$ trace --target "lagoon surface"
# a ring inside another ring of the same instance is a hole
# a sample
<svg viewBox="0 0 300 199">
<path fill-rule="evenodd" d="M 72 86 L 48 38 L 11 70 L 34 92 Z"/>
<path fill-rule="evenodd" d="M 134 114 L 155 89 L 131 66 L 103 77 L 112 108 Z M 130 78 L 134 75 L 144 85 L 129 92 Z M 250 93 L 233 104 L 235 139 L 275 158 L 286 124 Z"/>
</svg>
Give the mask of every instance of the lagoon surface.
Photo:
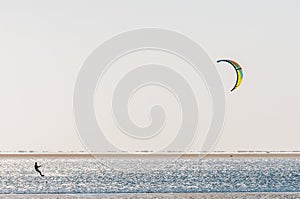
<svg viewBox="0 0 300 199">
<path fill-rule="evenodd" d="M 300 159 L 294 158 L 229 158 L 207 159 L 185 158 L 176 160 L 165 158 L 152 159 L 142 158 L 127 158 L 123 159 L 119 158 L 107 158 L 103 159 L 83 158 L 42 158 L 38 159 L 26 158 L 0 158 L 0 194 L 66 194 L 91 196 L 96 195 L 108 196 L 112 194 L 141 194 L 150 193 L 154 194 L 187 193 L 222 193 L 226 194 L 243 193 L 285 193 L 287 196 L 300 191 Z M 41 170 L 46 176 L 42 178 L 33 168 L 35 160 L 42 165 Z M 300 198 L 299 194 L 295 198 Z"/>
</svg>

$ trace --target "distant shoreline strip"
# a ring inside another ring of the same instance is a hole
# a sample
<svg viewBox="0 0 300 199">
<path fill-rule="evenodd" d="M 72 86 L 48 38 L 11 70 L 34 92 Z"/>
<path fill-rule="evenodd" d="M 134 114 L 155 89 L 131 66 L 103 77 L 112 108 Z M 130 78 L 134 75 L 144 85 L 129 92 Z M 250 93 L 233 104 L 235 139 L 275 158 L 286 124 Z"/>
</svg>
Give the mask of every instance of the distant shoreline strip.
<svg viewBox="0 0 300 199">
<path fill-rule="evenodd" d="M 104 158 L 102 159 L 109 158 L 205 158 L 209 159 L 218 158 L 300 158 L 300 153 L 237 153 L 223 153 L 217 154 L 219 153 L 205 154 L 76 154 L 72 153 L 72 154 L 67 153 L 43 154 L 21 153 L 23 154 L 12 153 L 14 154 L 0 154 L 0 158 L 80 158 Z"/>
</svg>

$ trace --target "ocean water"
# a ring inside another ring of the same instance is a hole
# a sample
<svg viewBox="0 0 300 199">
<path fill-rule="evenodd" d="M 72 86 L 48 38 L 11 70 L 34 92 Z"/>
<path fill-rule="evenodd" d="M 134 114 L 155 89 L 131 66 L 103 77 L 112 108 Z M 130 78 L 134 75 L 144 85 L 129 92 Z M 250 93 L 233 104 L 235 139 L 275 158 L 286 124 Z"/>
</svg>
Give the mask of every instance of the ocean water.
<svg viewBox="0 0 300 199">
<path fill-rule="evenodd" d="M 289 159 L 285 158 L 281 159 L 213 159 L 182 159 L 175 161 L 167 159 L 104 159 L 102 160 L 92 159 L 13 159 L 0 159 L 0 194 L 102 194 L 125 193 L 196 193 L 203 192 L 207 193 L 216 192 L 228 193 L 239 192 L 300 192 L 300 159 Z M 41 178 L 35 171 L 33 167 L 35 161 L 42 165 L 41 170 L 46 176 Z"/>
</svg>

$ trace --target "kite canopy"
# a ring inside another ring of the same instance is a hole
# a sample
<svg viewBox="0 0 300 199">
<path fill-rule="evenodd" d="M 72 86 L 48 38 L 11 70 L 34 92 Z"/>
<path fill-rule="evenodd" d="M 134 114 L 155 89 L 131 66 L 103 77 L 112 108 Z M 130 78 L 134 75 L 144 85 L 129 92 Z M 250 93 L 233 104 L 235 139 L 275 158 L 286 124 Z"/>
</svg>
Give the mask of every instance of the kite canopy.
<svg viewBox="0 0 300 199">
<path fill-rule="evenodd" d="M 230 64 L 234 67 L 235 70 L 237 75 L 237 78 L 236 82 L 234 86 L 231 90 L 231 92 L 233 91 L 240 86 L 241 83 L 243 78 L 243 72 L 241 66 L 236 62 L 232 60 L 222 59 L 223 60 L 218 60 L 217 63 L 224 62 L 226 62 Z"/>
</svg>

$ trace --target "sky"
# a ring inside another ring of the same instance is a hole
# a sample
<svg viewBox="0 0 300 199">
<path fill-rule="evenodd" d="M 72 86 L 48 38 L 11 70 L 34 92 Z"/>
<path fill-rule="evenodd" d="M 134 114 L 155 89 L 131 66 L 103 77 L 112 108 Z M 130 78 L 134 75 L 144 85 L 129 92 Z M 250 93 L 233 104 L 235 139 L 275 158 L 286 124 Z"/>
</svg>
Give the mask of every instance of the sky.
<svg viewBox="0 0 300 199">
<path fill-rule="evenodd" d="M 24 1 L 0 1 L 0 88 L 1 92 L 0 107 L 0 151 L 30 150 L 43 151 L 77 151 L 85 149 L 75 129 L 72 102 L 74 88 L 77 76 L 83 63 L 94 49 L 113 36 L 123 32 L 146 27 L 157 27 L 176 31 L 189 37 L 203 47 L 211 59 L 230 58 L 236 60 L 243 66 L 245 77 L 241 87 L 234 93 L 229 92 L 235 80 L 234 71 L 224 65 L 217 67 L 226 90 L 226 116 L 222 133 L 215 150 L 235 151 L 240 150 L 300 150 L 300 130 L 299 121 L 300 107 L 299 76 L 300 70 L 298 58 L 300 50 L 299 1 L 295 0 L 282 1 L 278 0 L 247 0 L 243 1 L 233 0 L 222 1 L 218 0 L 205 1 L 197 0 L 186 1 L 170 0 L 161 1 L 157 0 L 147 1 L 132 0 L 124 1 L 91 1 L 64 0 L 44 1 L 32 0 Z"/>
</svg>

